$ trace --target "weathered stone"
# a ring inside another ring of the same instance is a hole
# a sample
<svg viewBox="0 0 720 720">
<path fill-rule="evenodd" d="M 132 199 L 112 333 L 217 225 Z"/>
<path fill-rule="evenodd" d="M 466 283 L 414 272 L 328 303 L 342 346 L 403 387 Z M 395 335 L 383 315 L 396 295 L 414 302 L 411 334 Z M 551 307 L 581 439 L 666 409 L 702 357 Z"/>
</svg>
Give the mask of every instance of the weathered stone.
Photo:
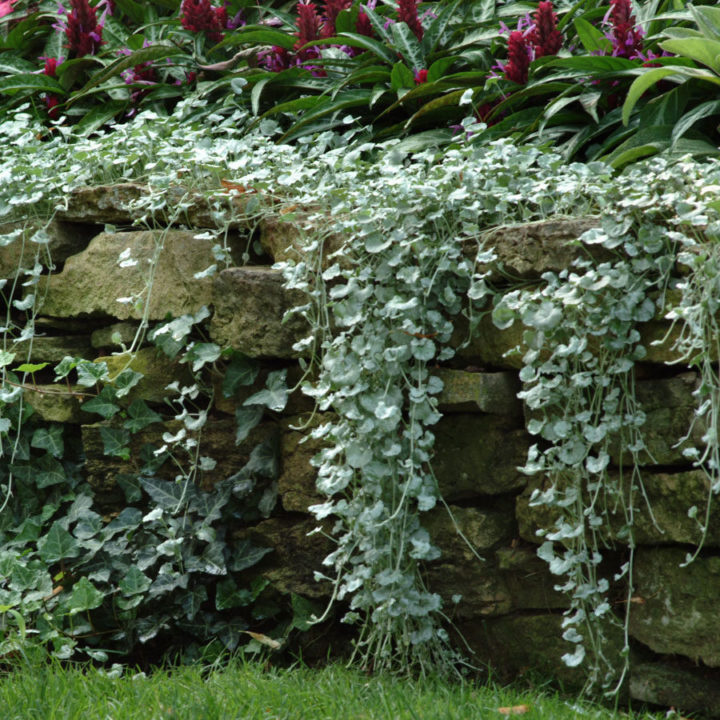
<svg viewBox="0 0 720 720">
<path fill-rule="evenodd" d="M 144 309 L 133 302 L 121 303 L 117 299 L 138 295 L 145 297 L 149 264 L 157 256 L 153 284 L 149 300 L 148 317 L 151 321 L 163 319 L 169 314 L 175 316 L 197 312 L 203 305 L 208 306 L 212 303 L 212 277 L 194 278 L 194 274 L 203 271 L 215 262 L 211 240 L 195 238 L 197 232 L 170 230 L 121 233 L 102 233 L 93 239 L 86 250 L 68 259 L 62 272 L 41 283 L 38 293 L 41 298 L 47 290 L 41 309 L 42 314 L 62 317 L 95 315 L 114 317 L 122 320 L 143 318 Z M 130 259 L 138 262 L 134 266 L 120 267 L 118 256 L 126 249 L 130 249 Z"/>
<path fill-rule="evenodd" d="M 281 470 L 278 480 L 278 491 L 283 507 L 286 511 L 307 513 L 309 506 L 324 502 L 327 498 L 319 493 L 316 489 L 316 480 L 317 470 L 309 463 L 315 454 L 322 448 L 322 442 L 309 437 L 309 430 L 304 432 L 290 429 L 290 425 L 297 426 L 299 418 L 290 418 L 283 422 L 283 432 L 281 438 Z M 320 419 L 314 421 L 313 426 L 321 423 Z"/>
<path fill-rule="evenodd" d="M 119 348 L 123 345 L 128 346 L 134 341 L 139 327 L 139 323 L 127 322 L 120 322 L 93 331 L 90 337 L 90 341 L 93 348 L 100 349 L 115 349 Z"/>
<path fill-rule="evenodd" d="M 641 492 L 636 490 L 633 532 L 635 543 L 657 545 L 674 543 L 697 544 L 703 537 L 697 520 L 688 516 L 688 510 L 694 506 L 698 508 L 698 516 L 703 517 L 710 493 L 710 482 L 703 470 L 695 470 L 673 473 L 642 473 L 642 482 L 652 511 L 651 515 Z M 529 499 L 535 488 L 547 489 L 542 479 L 533 477 L 515 503 L 520 537 L 532 542 L 540 543 L 543 539 L 535 533 L 539 529 L 553 529 L 560 514 L 557 509 L 542 505 L 530 506 Z M 615 509 L 608 507 L 604 514 L 607 524 L 595 530 L 603 540 L 616 539 L 625 522 L 622 507 Z M 720 547 L 720 507 L 711 504 L 710 521 L 705 543 L 709 547 Z M 618 482 L 617 476 L 611 482 Z"/>
<path fill-rule="evenodd" d="M 309 221 L 310 213 L 306 210 L 283 215 L 266 216 L 260 220 L 260 241 L 264 250 L 277 262 L 291 261 L 298 262 L 308 260 L 308 246 L 320 239 L 321 243 L 317 249 L 313 249 L 313 253 L 322 252 L 322 268 L 325 269 L 335 262 L 344 264 L 339 252 L 345 247 L 345 238 L 316 227 L 318 221 Z M 325 221 L 330 224 L 329 218 Z"/>
<path fill-rule="evenodd" d="M 88 421 L 92 416 L 80 410 L 80 406 L 91 398 L 82 392 L 87 389 L 77 386 L 73 386 L 69 389 L 59 384 L 54 385 L 37 385 L 31 389 L 27 388 L 24 393 L 25 402 L 33 408 L 39 417 L 45 421 L 62 423 L 77 424 Z"/>
<path fill-rule="evenodd" d="M 526 328 L 520 322 L 515 322 L 508 328 L 500 330 L 493 324 L 491 316 L 487 313 L 481 317 L 468 341 L 469 332 L 467 321 L 463 318 L 458 318 L 455 323 L 455 328 L 449 345 L 457 349 L 457 359 L 467 363 L 493 369 L 513 369 L 518 370 L 523 367 L 522 357 L 527 349 L 523 342 L 523 334 Z"/>
<path fill-rule="evenodd" d="M 332 596 L 333 586 L 329 581 L 318 581 L 314 579 L 314 571 L 323 568 L 322 561 L 333 550 L 333 544 L 323 533 L 313 532 L 318 524 L 310 520 L 297 520 L 290 518 L 271 518 L 250 529 L 241 531 L 240 536 L 247 537 L 256 545 L 273 548 L 275 552 L 268 554 L 258 567 L 259 571 L 274 587 L 282 592 L 290 592 L 312 598 L 322 598 Z"/>
<path fill-rule="evenodd" d="M 517 429 L 514 422 L 500 416 L 468 414 L 454 414 L 443 418 L 433 429 L 436 438 L 435 453 L 432 463 L 443 496 L 448 502 L 483 495 L 495 495 L 520 489 L 526 486 L 527 478 L 516 469 L 525 463 L 530 438 L 524 430 Z"/>
<path fill-rule="evenodd" d="M 516 397 L 521 387 L 516 373 L 507 372 L 489 373 L 471 372 L 439 368 L 432 373 L 442 380 L 444 387 L 438 397 L 439 409 L 443 412 L 481 412 L 519 417 L 522 413 L 522 402 Z"/>
<path fill-rule="evenodd" d="M 630 670 L 629 692 L 632 699 L 637 701 L 675 708 L 680 715 L 691 712 L 707 717 L 720 717 L 720 673 L 706 668 L 696 667 L 686 667 L 678 663 L 644 662 L 632 664 Z M 669 713 L 668 717 L 674 716 Z"/>
<path fill-rule="evenodd" d="M 701 556 L 685 567 L 681 567 L 686 558 L 686 550 L 682 548 L 641 548 L 636 551 L 633 577 L 635 590 L 630 617 L 629 631 L 632 636 L 658 653 L 678 654 L 712 667 L 720 667 L 720 616 L 717 608 L 720 595 L 720 556 Z"/>
<path fill-rule="evenodd" d="M 287 322 L 283 322 L 285 311 L 305 303 L 307 299 L 301 292 L 284 289 L 282 273 L 267 267 L 235 267 L 223 271 L 215 278 L 214 291 L 215 312 L 211 321 L 210 332 L 212 339 L 218 344 L 231 347 L 251 357 L 295 358 L 301 354 L 292 349 L 293 344 L 308 335 L 309 329 L 306 319 L 294 314 Z"/>
<path fill-rule="evenodd" d="M 38 363 L 47 362 L 52 364 L 60 362 L 65 356 L 80 357 L 86 359 L 93 359 L 95 355 L 87 337 L 83 335 L 61 336 L 49 336 L 37 335 L 30 341 L 18 342 L 11 346 L 11 351 L 16 353 L 16 361 Z"/>
<path fill-rule="evenodd" d="M 247 205 L 257 205 L 257 200 L 252 194 L 234 193 L 227 189 L 216 191 L 212 196 L 190 191 L 180 185 L 167 188 L 164 192 L 166 204 L 158 210 L 148 211 L 142 208 L 139 201 L 150 193 L 149 188 L 143 184 L 128 182 L 108 185 L 74 188 L 67 197 L 67 208 L 60 208 L 57 215 L 64 220 L 87 223 L 134 225 L 144 214 L 157 223 L 185 223 L 191 227 L 204 228 L 220 228 L 229 223 L 229 227 L 242 227 L 246 225 L 246 215 L 253 210 Z"/>
<path fill-rule="evenodd" d="M 120 458 L 106 455 L 100 428 L 114 425 L 111 423 L 99 423 L 81 426 L 82 441 L 86 459 L 85 467 L 88 481 L 102 505 L 120 505 L 124 500 L 124 496 L 117 484 L 117 476 L 128 473 L 137 475 L 142 468 L 141 449 L 148 444 L 158 448 L 163 445 L 162 433 L 176 434 L 184 424 L 175 420 L 154 424 L 132 435 L 130 442 L 130 459 L 126 462 Z M 217 460 L 217 466 L 212 470 L 198 472 L 197 484 L 205 490 L 242 469 L 247 463 L 251 452 L 259 443 L 269 439 L 279 440 L 279 427 L 274 423 L 262 423 L 253 430 L 245 441 L 236 446 L 235 439 L 235 423 L 230 419 L 208 420 L 202 431 L 201 440 L 201 454 Z M 174 479 L 178 472 L 178 467 L 168 459 L 156 472 L 157 476 L 164 479 Z M 179 457 L 183 463 L 187 458 Z"/>
<path fill-rule="evenodd" d="M 127 395 L 128 402 L 139 399 L 155 403 L 162 403 L 169 393 L 166 388 L 168 384 L 176 381 L 183 385 L 191 385 L 193 381 L 192 376 L 187 366 L 179 363 L 177 359 L 171 360 L 154 347 L 147 347 L 132 353 L 125 353 L 97 358 L 107 364 L 111 382 L 126 368 L 139 373 L 143 376 Z"/>
<path fill-rule="evenodd" d="M 72 190 L 67 197 L 66 207 L 58 209 L 58 217 L 64 220 L 83 223 L 105 224 L 103 223 L 132 224 L 136 216 L 131 207 L 149 192 L 145 185 L 130 182 L 107 185 L 79 187 Z"/>
<path fill-rule="evenodd" d="M 688 465 L 688 459 L 683 456 L 683 449 L 693 445 L 700 446 L 705 429 L 701 423 L 692 423 L 699 400 L 691 395 L 698 386 L 698 377 L 695 373 L 689 372 L 665 379 L 643 381 L 635 383 L 635 395 L 641 409 L 645 412 L 646 420 L 640 431 L 648 449 L 639 453 L 638 460 L 641 465 Z M 632 462 L 632 456 L 626 451 L 621 455 L 621 446 L 615 444 L 610 449 L 611 458 L 615 464 L 620 464 L 620 459 L 626 466 Z M 692 425 L 692 434 L 689 442 L 678 444 L 690 431 Z"/>
<path fill-rule="evenodd" d="M 0 279 L 13 277 L 18 269 L 32 269 L 37 261 L 42 265 L 62 263 L 70 256 L 79 252 L 86 247 L 91 238 L 95 234 L 95 230 L 86 226 L 54 220 L 47 224 L 38 222 L 0 224 L 0 236 L 16 231 L 22 231 L 18 237 L 7 245 L 0 245 Z M 36 255 L 36 250 L 41 247 L 35 240 L 42 239 L 43 249 Z"/>
<path fill-rule="evenodd" d="M 475 653 L 473 660 L 485 663 L 495 670 L 500 680 L 510 680 L 529 670 L 541 674 L 568 689 L 580 689 L 588 678 L 586 666 L 568 667 L 562 660 L 563 655 L 574 650 L 575 645 L 562 639 L 562 616 L 558 614 L 536 614 L 511 615 L 458 623 L 457 630 L 464 640 Z M 622 630 L 608 627 L 609 647 L 605 649 L 606 657 L 618 656 L 623 645 Z"/>
<path fill-rule="evenodd" d="M 498 259 L 490 265 L 478 264 L 479 271 L 489 271 L 493 279 L 508 277 L 515 279 L 539 279 L 544 272 L 552 271 L 557 272 L 571 267 L 573 261 L 579 258 L 592 256 L 602 260 L 610 256 L 608 252 L 594 246 L 585 246 L 577 240 L 585 231 L 600 226 L 599 217 L 583 217 L 577 218 L 567 217 L 499 227 L 485 233 L 483 237 L 483 249 L 493 249 Z M 477 251 L 477 243 L 466 241 L 464 251 L 467 256 L 474 257 Z"/>
</svg>

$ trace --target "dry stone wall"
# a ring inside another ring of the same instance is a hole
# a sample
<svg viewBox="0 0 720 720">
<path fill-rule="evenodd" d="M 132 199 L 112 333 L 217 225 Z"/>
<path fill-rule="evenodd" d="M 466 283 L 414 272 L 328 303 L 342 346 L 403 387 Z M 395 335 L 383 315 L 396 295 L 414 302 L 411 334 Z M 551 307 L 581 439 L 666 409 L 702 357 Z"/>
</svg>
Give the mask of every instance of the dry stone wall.
<svg viewBox="0 0 720 720">
<path fill-rule="evenodd" d="M 66 355 L 105 359 L 113 373 L 129 364 L 145 377 L 131 392 L 151 404 L 162 402 L 164 386 L 173 380 L 186 381 L 187 368 L 160 357 L 152 347 L 143 347 L 132 358 L 122 354 L 122 345 L 131 342 L 143 317 L 153 322 L 210 307 L 209 338 L 264 362 L 255 386 L 232 398 L 218 396 L 203 439 L 209 455 L 222 460 L 200 479 L 205 487 L 241 468 L 257 441 L 273 437 L 280 448 L 279 499 L 270 519 L 237 531 L 274 550 L 263 560 L 262 573 L 280 590 L 320 599 L 330 596 L 331 587 L 312 578 L 331 546 L 321 533 L 309 534 L 317 525 L 307 508 L 320 501 L 310 460 L 319 447 L 308 431 L 323 417 L 313 416 L 310 400 L 295 392 L 283 414 L 263 422 L 246 440 L 236 445 L 233 414 L 247 396 L 262 387 L 268 370 L 287 367 L 291 379 L 301 375 L 293 342 L 308 332 L 302 320 L 283 321 L 284 310 L 303 301 L 301 295 L 287 291 L 272 261 L 301 254 L 301 237 L 282 216 L 264 220 L 257 231 L 263 251 L 242 266 L 239 261 L 248 246 L 247 230 L 235 224 L 228 236 L 229 250 L 238 263 L 210 278 L 201 274 L 214 261 L 210 241 L 196 236 L 201 229 L 214 226 L 212 213 L 203 200 L 179 193 L 186 207 L 181 226 L 141 232 L 133 228 L 132 202 L 143 195 L 142 186 L 128 185 L 78 189 L 47 229 L 56 269 L 37 290 L 43 301 L 29 360 L 56 363 Z M 559 630 L 566 598 L 554 589 L 556 580 L 536 554 L 539 528 L 552 525 L 554 517 L 528 502 L 532 490 L 543 487 L 543 477 L 529 478 L 519 472 L 530 443 L 525 410 L 518 399 L 521 329 L 497 330 L 487 318 L 449 366 L 436 369 L 445 386 L 439 401 L 444 416 L 436 428 L 436 451 L 433 466 L 453 519 L 441 508 L 428 513 L 425 523 L 443 555 L 425 568 L 429 587 L 442 595 L 456 631 L 475 654 L 474 662 L 492 664 L 502 678 L 535 669 L 573 686 L 583 683 L 583 670 L 565 667 L 559 657 L 568 650 Z M 633 698 L 719 715 L 718 689 L 720 676 L 720 509 L 714 508 L 703 554 L 689 567 L 681 566 L 688 547 L 699 540 L 696 522 L 687 516 L 687 507 L 705 504 L 709 490 L 704 475 L 690 467 L 678 442 L 691 426 L 697 376 L 678 367 L 671 371 L 663 364 L 673 359 L 667 345 L 651 346 L 647 361 L 639 369 L 638 397 L 647 414 L 645 482 L 656 520 L 652 521 L 646 508 L 638 508 L 635 583 L 630 626 L 633 657 L 628 691 Z M 579 251 L 575 238 L 598 221 L 593 218 L 560 218 L 492 232 L 486 238 L 501 259 L 493 273 L 538 281 L 543 272 L 567 267 Z M 83 396 L 40 382 L 27 392 L 27 400 L 42 418 L 76 427 L 86 458 L 85 473 L 100 502 L 109 507 L 121 501 L 116 480 L 128 469 L 125 460 L 104 455 L 97 418 L 81 410 Z M 23 260 L 13 249 L 0 248 L 0 276 L 9 277 Z M 662 337 L 667 327 L 659 320 L 639 328 L 646 339 Z M 143 297 L 151 258 L 157 259 L 151 297 Z M 138 263 L 131 267 L 120 267 L 118 257 L 126 248 Z M 607 537 L 616 543 L 618 568 L 623 559 L 622 538 Z M 623 459 L 619 446 L 612 459 L 619 473 Z M 118 298 L 137 295 L 145 302 L 118 302 Z M 159 431 L 149 428 L 145 433 L 173 432 L 172 422 Z M 693 427 L 693 438 L 701 438 L 705 428 Z M 105 232 L 106 224 L 121 226 L 115 232 Z M 134 438 L 136 450 L 147 437 Z M 466 329 L 457 328 L 457 345 Z"/>
</svg>

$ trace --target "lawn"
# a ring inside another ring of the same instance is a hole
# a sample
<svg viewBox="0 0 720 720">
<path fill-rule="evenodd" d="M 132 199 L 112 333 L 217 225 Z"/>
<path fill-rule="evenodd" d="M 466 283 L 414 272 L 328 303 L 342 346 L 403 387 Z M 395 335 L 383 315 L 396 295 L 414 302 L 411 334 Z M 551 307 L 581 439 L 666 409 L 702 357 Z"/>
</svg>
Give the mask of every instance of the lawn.
<svg viewBox="0 0 720 720">
<path fill-rule="evenodd" d="M 223 668 L 186 666 L 149 673 L 122 671 L 118 665 L 108 671 L 94 668 L 62 667 L 58 664 L 28 664 L 6 671 L 0 678 L 0 704 L 3 720 L 126 720 L 138 718 L 153 720 L 157 718 L 217 720 L 232 718 L 278 720 L 355 720 L 389 718 L 400 720 L 473 720 L 521 716 L 527 720 L 568 720 L 575 718 L 606 720 L 613 718 L 660 718 L 648 713 L 626 713 L 576 701 L 545 690 L 479 685 L 469 681 L 449 684 L 439 679 L 410 680 L 367 675 L 335 665 L 319 669 L 300 667 L 280 669 L 255 663 L 232 662 Z"/>
</svg>

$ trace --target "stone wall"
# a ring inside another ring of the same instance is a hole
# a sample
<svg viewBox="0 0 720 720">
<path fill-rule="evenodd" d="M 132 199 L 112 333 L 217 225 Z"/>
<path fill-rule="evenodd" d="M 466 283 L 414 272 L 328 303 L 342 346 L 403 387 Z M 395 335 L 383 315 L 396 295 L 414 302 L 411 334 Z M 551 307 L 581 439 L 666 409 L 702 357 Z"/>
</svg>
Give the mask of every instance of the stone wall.
<svg viewBox="0 0 720 720">
<path fill-rule="evenodd" d="M 459 537 L 445 509 L 435 509 L 424 518 L 443 556 L 426 567 L 428 586 L 442 595 L 457 631 L 463 636 L 478 663 L 491 663 L 503 679 L 531 670 L 552 675 L 572 687 L 582 683 L 583 671 L 564 666 L 559 657 L 569 649 L 559 630 L 566 597 L 552 589 L 556 581 L 536 554 L 538 529 L 554 520 L 528 504 L 529 494 L 544 481 L 520 474 L 530 440 L 518 397 L 520 354 L 505 354 L 523 340 L 517 327 L 499 332 L 489 320 L 483 321 L 470 346 L 462 347 L 450 366 L 436 370 L 444 383 L 434 465 L 441 491 L 471 548 Z M 117 352 L 133 338 L 144 313 L 151 322 L 211 307 L 208 331 L 212 341 L 263 361 L 267 368 L 287 367 L 291 378 L 300 374 L 292 344 L 306 330 L 301 319 L 282 324 L 283 311 L 300 299 L 283 288 L 281 274 L 270 265 L 298 251 L 292 226 L 280 217 L 263 221 L 253 238 L 241 227 L 233 227 L 227 239 L 237 265 L 210 277 L 194 277 L 214 262 L 210 240 L 195 237 L 199 231 L 177 228 L 149 231 L 133 230 L 130 204 L 144 193 L 140 185 L 79 189 L 48 229 L 50 250 L 58 269 L 37 290 L 43 301 L 29 360 L 55 363 L 67 354 L 102 359 L 119 370 L 129 359 Z M 632 698 L 720 715 L 720 615 L 715 604 L 720 593 L 720 509 L 714 508 L 704 552 L 691 566 L 681 567 L 688 546 L 698 541 L 697 523 L 685 514 L 690 505 L 704 506 L 708 492 L 705 476 L 689 467 L 676 443 L 690 428 L 697 376 L 678 367 L 671 371 L 663 363 L 672 359 L 666 345 L 650 346 L 647 361 L 639 369 L 638 396 L 648 416 L 645 480 L 657 524 L 641 509 L 638 514 L 635 583 L 630 629 L 633 656 L 629 692 Z M 279 589 L 312 598 L 327 598 L 330 586 L 312 580 L 329 548 L 321 534 L 307 535 L 316 525 L 307 508 L 318 501 L 310 459 L 318 448 L 297 429 L 313 410 L 309 400 L 295 392 L 281 418 L 262 423 L 247 442 L 236 446 L 232 416 L 246 395 L 262 387 L 267 372 L 260 373 L 255 387 L 229 400 L 219 395 L 204 438 L 210 455 L 224 459 L 216 472 L 226 475 L 242 465 L 260 436 L 276 435 L 281 449 L 278 504 L 271 518 L 244 532 L 275 551 L 263 560 L 262 573 Z M 539 279 L 544 271 L 566 268 L 581 248 L 568 242 L 596 223 L 594 218 L 556 220 L 503 229 L 490 236 L 504 270 L 525 280 Z M 40 383 L 26 394 L 28 401 L 45 420 L 77 425 L 84 449 L 87 477 L 102 503 L 118 502 L 114 478 L 123 471 L 123 460 L 104 456 L 96 418 L 81 411 L 79 398 Z M 150 403 L 161 403 L 164 386 L 173 379 L 185 380 L 186 367 L 161 359 L 152 347 L 138 351 L 131 364 L 145 376 L 132 393 Z M 144 290 L 148 263 L 163 235 L 152 294 L 146 307 L 116 301 Z M 183 221 L 198 229 L 213 226 L 212 215 L 201 200 L 190 206 Z M 0 249 L 0 277 L 10 277 L 23 260 L 12 245 Z M 666 328 L 659 320 L 640 328 L 646 340 L 662 337 Z M 138 264 L 120 268 L 118 256 L 127 247 Z M 249 265 L 239 263 L 255 239 Z M 102 230 L 109 222 L 121 228 L 113 233 Z M 212 470 L 202 482 L 213 483 Z"/>
</svg>

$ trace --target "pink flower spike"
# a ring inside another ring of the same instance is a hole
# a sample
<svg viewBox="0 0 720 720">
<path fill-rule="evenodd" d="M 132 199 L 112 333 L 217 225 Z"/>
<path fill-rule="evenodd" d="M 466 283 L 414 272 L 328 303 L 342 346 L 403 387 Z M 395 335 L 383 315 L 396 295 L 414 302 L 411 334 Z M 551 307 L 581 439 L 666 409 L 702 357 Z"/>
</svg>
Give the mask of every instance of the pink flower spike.
<svg viewBox="0 0 720 720">
<path fill-rule="evenodd" d="M 18 0 L 0 0 L 0 18 L 8 15 L 13 12 L 13 4 Z"/>
</svg>

